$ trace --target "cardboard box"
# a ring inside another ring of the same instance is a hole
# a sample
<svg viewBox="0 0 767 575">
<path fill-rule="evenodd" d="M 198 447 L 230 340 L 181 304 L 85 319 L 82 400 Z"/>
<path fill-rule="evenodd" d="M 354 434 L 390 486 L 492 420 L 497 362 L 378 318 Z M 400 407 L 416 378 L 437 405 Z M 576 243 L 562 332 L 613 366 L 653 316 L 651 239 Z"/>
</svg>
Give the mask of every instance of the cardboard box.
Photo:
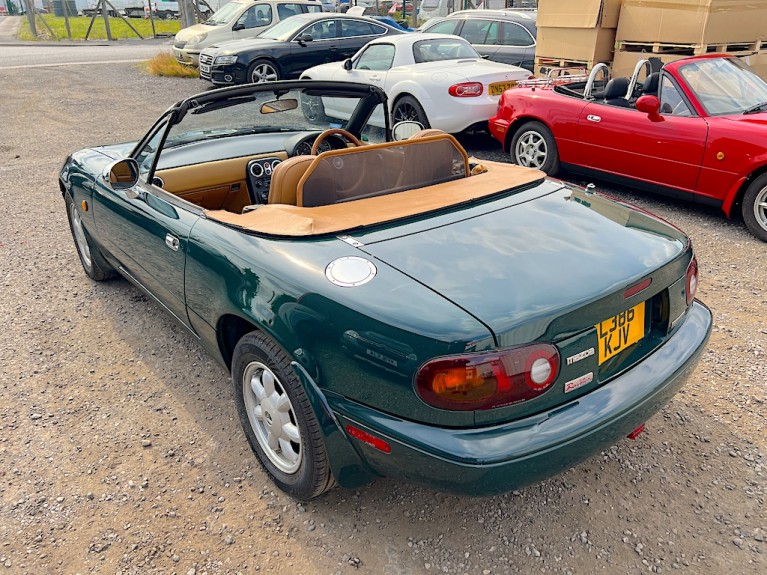
<svg viewBox="0 0 767 575">
<path fill-rule="evenodd" d="M 656 58 L 660 61 L 659 65 L 663 65 L 680 59 L 690 57 L 685 55 L 671 54 L 639 53 L 641 52 L 619 52 L 615 52 L 612 68 L 612 77 L 631 77 L 635 67 L 640 60 L 648 60 L 652 58 Z"/>
<path fill-rule="evenodd" d="M 537 35 L 536 58 L 552 58 L 572 61 L 591 62 L 608 62 L 612 60 L 612 53 L 615 41 L 615 29 L 605 28 L 544 28 L 538 27 Z"/>
<path fill-rule="evenodd" d="M 691 45 L 751 42 L 764 37 L 767 33 L 767 0 L 750 0 L 746 2 L 739 0 L 624 0 L 620 15 L 616 38 L 620 42 L 654 42 L 670 44 L 686 44 Z"/>
<path fill-rule="evenodd" d="M 593 28 L 597 27 L 610 28 L 617 28 L 621 6 L 621 0 L 538 0 L 537 27 L 570 28 Z"/>
<path fill-rule="evenodd" d="M 747 64 L 760 76 L 767 81 L 767 51 L 761 51 L 752 55 L 742 57 L 742 60 Z"/>
</svg>

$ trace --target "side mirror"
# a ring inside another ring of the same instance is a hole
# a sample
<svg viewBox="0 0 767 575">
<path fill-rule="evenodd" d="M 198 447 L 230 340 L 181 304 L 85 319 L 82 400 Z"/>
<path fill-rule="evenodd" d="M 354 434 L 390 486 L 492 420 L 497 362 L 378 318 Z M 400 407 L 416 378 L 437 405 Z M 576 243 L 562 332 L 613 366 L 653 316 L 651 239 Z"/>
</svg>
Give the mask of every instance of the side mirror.
<svg viewBox="0 0 767 575">
<path fill-rule="evenodd" d="M 352 68 L 353 64 L 351 59 L 346 59 L 343 63 L 343 68 L 348 71 L 353 69 Z"/>
<path fill-rule="evenodd" d="M 392 139 L 395 141 L 401 141 L 407 139 L 416 133 L 424 129 L 421 123 L 414 121 L 401 121 L 394 125 L 392 129 Z"/>
<path fill-rule="evenodd" d="M 139 177 L 139 167 L 137 161 L 131 157 L 116 161 L 105 168 L 103 173 L 104 177 L 109 183 L 114 190 L 125 190 L 133 187 L 137 184 Z"/>
<path fill-rule="evenodd" d="M 238 22 L 234 24 L 232 28 L 232 31 L 237 31 L 245 29 L 245 27 L 244 23 L 240 22 Z"/>
<path fill-rule="evenodd" d="M 296 37 L 296 40 L 302 45 L 308 42 L 314 41 L 313 40 L 313 36 L 310 34 L 303 34 Z"/>
<path fill-rule="evenodd" d="M 659 100 L 656 96 L 646 95 L 638 98 L 635 105 L 636 109 L 647 114 L 649 119 L 654 122 L 663 121 L 663 117 L 659 114 L 660 104 Z"/>
</svg>

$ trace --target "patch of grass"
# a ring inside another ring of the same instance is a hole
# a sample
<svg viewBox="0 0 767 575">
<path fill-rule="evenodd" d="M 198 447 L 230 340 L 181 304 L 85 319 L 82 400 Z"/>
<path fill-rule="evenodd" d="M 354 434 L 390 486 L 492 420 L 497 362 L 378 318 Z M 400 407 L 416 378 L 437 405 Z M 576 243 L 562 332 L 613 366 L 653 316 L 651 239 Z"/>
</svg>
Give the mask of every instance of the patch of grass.
<svg viewBox="0 0 767 575">
<path fill-rule="evenodd" d="M 50 15 L 39 15 L 36 19 L 36 26 L 39 37 L 35 37 L 30 31 L 28 19 L 24 16 L 18 34 L 18 40 L 33 41 L 40 39 L 51 39 L 64 40 L 68 39 L 64 18 Z M 109 23 L 113 39 L 139 38 L 120 18 L 110 18 Z M 84 40 L 86 32 L 91 21 L 91 17 L 70 17 L 69 22 L 73 40 Z M 180 30 L 180 22 L 176 20 L 155 20 L 155 34 L 174 34 Z M 152 28 L 150 19 L 127 19 L 136 30 L 145 38 L 152 38 Z M 88 40 L 102 40 L 107 39 L 106 30 L 103 18 L 98 17 L 95 21 Z M 43 17 L 55 34 L 55 38 L 51 38 L 48 30 L 41 21 Z"/>
<path fill-rule="evenodd" d="M 164 51 L 159 53 L 153 58 L 142 64 L 142 66 L 148 74 L 155 76 L 181 77 L 184 78 L 199 78 L 199 73 L 198 68 L 184 65 L 179 63 L 170 51 Z"/>
</svg>

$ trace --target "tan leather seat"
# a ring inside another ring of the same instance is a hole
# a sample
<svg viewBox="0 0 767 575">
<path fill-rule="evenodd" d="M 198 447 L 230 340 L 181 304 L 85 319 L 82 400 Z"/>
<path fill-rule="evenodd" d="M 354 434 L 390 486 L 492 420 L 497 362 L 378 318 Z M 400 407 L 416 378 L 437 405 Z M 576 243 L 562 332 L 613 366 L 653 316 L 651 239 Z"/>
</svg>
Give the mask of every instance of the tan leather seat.
<svg viewBox="0 0 767 575">
<path fill-rule="evenodd" d="M 419 131 L 415 133 L 408 138 L 409 140 L 421 138 L 430 136 L 446 134 L 443 130 L 432 128 L 427 128 Z"/>
<path fill-rule="evenodd" d="M 289 158 L 278 164 L 274 169 L 271 179 L 268 200 L 268 204 L 282 204 L 297 205 L 297 189 L 299 181 L 315 158 L 317 157 L 313 155 L 303 155 Z"/>
</svg>

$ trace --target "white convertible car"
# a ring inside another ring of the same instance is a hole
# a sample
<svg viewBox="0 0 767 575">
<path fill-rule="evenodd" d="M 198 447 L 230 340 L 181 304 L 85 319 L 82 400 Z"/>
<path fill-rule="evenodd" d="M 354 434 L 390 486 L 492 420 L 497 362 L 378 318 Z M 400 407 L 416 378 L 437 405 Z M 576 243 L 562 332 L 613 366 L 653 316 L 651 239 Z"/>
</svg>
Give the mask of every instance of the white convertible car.
<svg viewBox="0 0 767 575">
<path fill-rule="evenodd" d="M 451 133 L 477 128 L 487 130 L 487 120 L 496 113 L 500 95 L 507 89 L 530 77 L 530 72 L 522 68 L 483 59 L 469 43 L 460 37 L 441 34 L 413 34 L 389 36 L 371 41 L 351 58 L 344 61 L 320 65 L 309 69 L 301 74 L 302 79 L 350 81 L 373 84 L 383 89 L 388 97 L 392 122 L 410 120 Z M 302 100 L 302 108 L 309 121 L 325 122 L 328 117 L 348 120 L 353 110 L 342 107 L 346 102 L 342 99 L 323 97 L 310 100 Z M 384 126 L 381 110 L 378 118 L 373 117 L 372 124 Z"/>
</svg>

